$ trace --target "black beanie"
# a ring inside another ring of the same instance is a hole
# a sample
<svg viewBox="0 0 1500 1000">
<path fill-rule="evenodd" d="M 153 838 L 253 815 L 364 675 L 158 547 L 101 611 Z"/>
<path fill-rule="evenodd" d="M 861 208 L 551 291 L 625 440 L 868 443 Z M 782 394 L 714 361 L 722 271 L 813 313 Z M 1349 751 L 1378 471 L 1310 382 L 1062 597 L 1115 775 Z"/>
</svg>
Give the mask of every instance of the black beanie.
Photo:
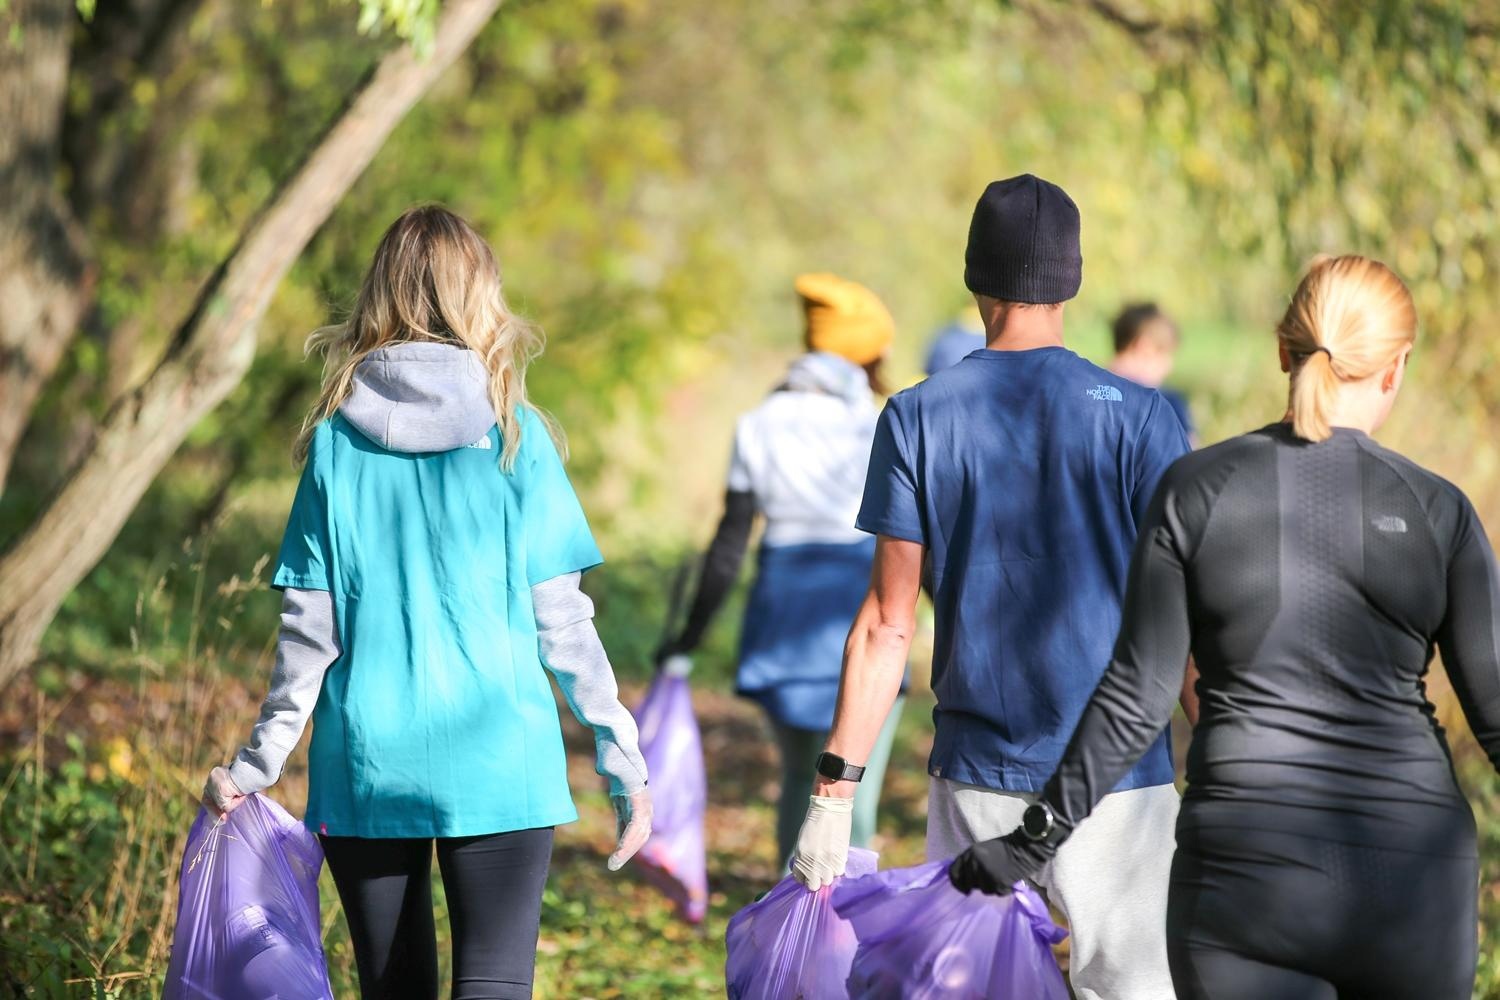
<svg viewBox="0 0 1500 1000">
<path fill-rule="evenodd" d="M 1029 174 L 1023 175 L 991 183 L 979 199 L 971 222 L 966 253 L 965 283 L 970 291 L 1005 301 L 1035 304 L 1059 303 L 1075 297 L 1082 283 L 1079 212 L 1074 202 L 1060 187 Z"/>
</svg>

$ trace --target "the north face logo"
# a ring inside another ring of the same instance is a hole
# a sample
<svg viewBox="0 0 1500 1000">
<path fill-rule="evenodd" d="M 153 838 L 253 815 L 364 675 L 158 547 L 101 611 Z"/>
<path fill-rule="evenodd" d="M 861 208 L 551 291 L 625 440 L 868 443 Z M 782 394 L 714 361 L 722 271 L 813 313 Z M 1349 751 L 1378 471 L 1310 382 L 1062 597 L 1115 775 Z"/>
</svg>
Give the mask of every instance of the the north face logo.
<svg viewBox="0 0 1500 1000">
<path fill-rule="evenodd" d="M 1379 531 L 1387 533 L 1407 533 L 1407 524 L 1401 517 L 1393 515 L 1381 515 L 1372 519 L 1372 525 Z"/>
<path fill-rule="evenodd" d="M 492 446 L 490 438 L 487 433 L 485 436 L 465 446 L 465 447 L 478 449 L 489 450 Z"/>
<path fill-rule="evenodd" d="M 1114 386 L 1101 384 L 1091 389 L 1086 390 L 1086 395 L 1094 400 L 1116 402 L 1123 401 L 1123 396 L 1120 390 Z"/>
</svg>

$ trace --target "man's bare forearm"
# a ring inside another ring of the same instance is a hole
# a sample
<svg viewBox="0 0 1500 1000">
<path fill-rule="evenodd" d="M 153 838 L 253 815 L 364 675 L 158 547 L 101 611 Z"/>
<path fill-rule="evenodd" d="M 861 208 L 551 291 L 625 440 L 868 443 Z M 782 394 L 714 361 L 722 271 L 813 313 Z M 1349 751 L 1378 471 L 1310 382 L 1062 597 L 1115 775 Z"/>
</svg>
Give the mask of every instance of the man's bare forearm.
<svg viewBox="0 0 1500 1000">
<path fill-rule="evenodd" d="M 879 540 L 871 587 L 849 633 L 833 727 L 827 745 L 828 751 L 861 766 L 869 759 L 879 733 L 901 689 L 915 626 L 915 608 L 920 585 L 922 546 L 882 536 Z M 819 776 L 813 789 L 816 795 L 853 796 L 855 783 L 846 781 L 831 781 Z"/>
<path fill-rule="evenodd" d="M 912 637 L 912 627 L 880 621 L 866 622 L 863 613 L 849 636 L 834 723 L 826 749 L 853 763 L 862 764 L 869 758 L 885 720 L 900 690 Z M 855 783 L 843 781 L 832 782 L 820 776 L 815 785 L 814 794 L 848 796 L 854 793 Z"/>
</svg>

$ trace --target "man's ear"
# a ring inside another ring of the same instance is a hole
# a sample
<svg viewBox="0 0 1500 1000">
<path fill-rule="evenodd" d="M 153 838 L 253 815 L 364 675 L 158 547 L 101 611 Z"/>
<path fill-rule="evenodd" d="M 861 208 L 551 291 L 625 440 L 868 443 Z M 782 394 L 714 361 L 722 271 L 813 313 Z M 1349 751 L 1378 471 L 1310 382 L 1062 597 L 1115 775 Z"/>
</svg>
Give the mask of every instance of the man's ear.
<svg viewBox="0 0 1500 1000">
<path fill-rule="evenodd" d="M 1278 349 L 1280 364 L 1280 368 L 1283 373 L 1290 373 L 1291 365 L 1291 357 L 1285 345 L 1278 343 Z"/>
</svg>

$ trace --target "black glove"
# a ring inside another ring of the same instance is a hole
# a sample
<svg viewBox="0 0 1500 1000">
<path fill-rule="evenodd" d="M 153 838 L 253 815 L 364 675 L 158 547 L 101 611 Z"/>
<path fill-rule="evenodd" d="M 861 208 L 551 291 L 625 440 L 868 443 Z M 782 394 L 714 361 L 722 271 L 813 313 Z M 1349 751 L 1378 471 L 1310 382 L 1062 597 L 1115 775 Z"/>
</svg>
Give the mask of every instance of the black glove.
<svg viewBox="0 0 1500 1000">
<path fill-rule="evenodd" d="M 1055 853 L 1056 848 L 1028 838 L 1019 827 L 1008 835 L 976 844 L 956 857 L 949 870 L 950 883 L 964 894 L 976 889 L 990 895 L 1008 895 L 1015 882 L 1036 876 Z"/>
</svg>

